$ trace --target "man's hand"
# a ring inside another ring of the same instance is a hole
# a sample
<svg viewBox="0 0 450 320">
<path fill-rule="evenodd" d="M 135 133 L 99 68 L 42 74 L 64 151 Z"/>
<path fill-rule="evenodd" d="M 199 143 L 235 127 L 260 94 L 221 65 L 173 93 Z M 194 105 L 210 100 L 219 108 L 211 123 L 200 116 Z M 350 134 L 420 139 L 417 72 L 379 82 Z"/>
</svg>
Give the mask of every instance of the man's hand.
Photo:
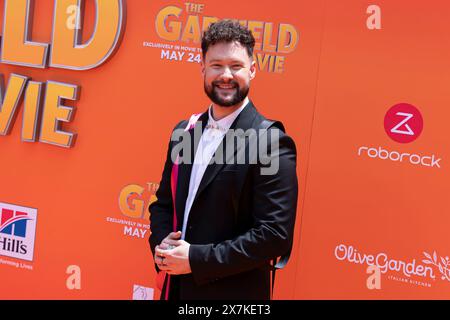
<svg viewBox="0 0 450 320">
<path fill-rule="evenodd" d="M 168 236 L 164 238 L 160 244 L 156 246 L 154 258 L 155 262 L 158 266 L 159 267 L 163 265 L 163 257 L 158 255 L 157 249 L 168 250 L 173 248 L 173 245 L 169 245 L 168 242 L 179 239 L 181 236 L 181 232 L 179 231 L 177 232 L 171 232 Z"/>
<path fill-rule="evenodd" d="M 175 275 L 186 274 L 191 273 L 191 269 L 189 261 L 189 250 L 190 244 L 183 240 L 178 240 L 181 236 L 181 231 L 171 233 L 165 238 L 164 238 L 160 245 L 156 246 L 155 255 L 155 262 L 158 266 L 160 270 L 167 271 L 168 274 Z"/>
</svg>

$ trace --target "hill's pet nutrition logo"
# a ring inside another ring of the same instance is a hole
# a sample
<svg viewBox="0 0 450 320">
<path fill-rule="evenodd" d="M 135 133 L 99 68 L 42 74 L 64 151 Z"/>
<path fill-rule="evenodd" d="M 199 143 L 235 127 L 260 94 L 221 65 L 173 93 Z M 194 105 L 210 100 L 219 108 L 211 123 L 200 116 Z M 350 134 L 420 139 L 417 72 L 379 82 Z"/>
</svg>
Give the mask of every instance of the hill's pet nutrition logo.
<svg viewBox="0 0 450 320">
<path fill-rule="evenodd" d="M 29 261 L 33 260 L 34 247 L 36 223 L 37 209 L 8 204 L 4 203 L 0 203 L 0 255 L 16 258 Z"/>
</svg>

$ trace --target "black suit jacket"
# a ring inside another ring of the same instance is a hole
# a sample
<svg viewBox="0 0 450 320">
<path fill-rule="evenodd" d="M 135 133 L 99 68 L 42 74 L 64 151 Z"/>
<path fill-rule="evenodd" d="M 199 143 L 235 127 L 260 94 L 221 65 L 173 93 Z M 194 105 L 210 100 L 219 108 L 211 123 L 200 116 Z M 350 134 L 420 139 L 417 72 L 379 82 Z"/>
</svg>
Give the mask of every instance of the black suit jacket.
<svg viewBox="0 0 450 320">
<path fill-rule="evenodd" d="M 218 164 L 209 164 L 202 179 L 190 211 L 184 240 L 190 243 L 189 258 L 192 274 L 172 276 L 172 283 L 179 285 L 179 298 L 188 300 L 197 299 L 270 299 L 270 260 L 285 254 L 291 249 L 297 204 L 298 188 L 296 169 L 296 149 L 294 141 L 277 127 L 271 127 L 268 131 L 276 130 L 279 136 L 279 169 L 276 175 L 261 175 L 261 169 L 265 165 L 259 161 L 245 164 L 230 163 Z M 157 200 L 150 205 L 151 234 L 149 240 L 153 256 L 157 245 L 172 231 L 173 207 L 170 181 L 172 165 L 171 152 L 177 142 L 170 142 L 160 186 L 156 194 Z M 188 191 L 194 153 L 192 153 L 190 164 L 180 164 L 175 205 L 178 223 L 177 230 L 181 230 Z M 264 118 L 250 102 L 241 112 L 229 129 L 258 129 Z M 204 112 L 199 120 L 203 131 L 208 119 L 208 112 Z M 198 143 L 193 138 L 193 130 L 189 130 L 194 151 Z M 187 122 L 183 121 L 175 127 L 181 129 L 186 127 Z M 227 145 L 222 142 L 218 150 Z"/>
</svg>

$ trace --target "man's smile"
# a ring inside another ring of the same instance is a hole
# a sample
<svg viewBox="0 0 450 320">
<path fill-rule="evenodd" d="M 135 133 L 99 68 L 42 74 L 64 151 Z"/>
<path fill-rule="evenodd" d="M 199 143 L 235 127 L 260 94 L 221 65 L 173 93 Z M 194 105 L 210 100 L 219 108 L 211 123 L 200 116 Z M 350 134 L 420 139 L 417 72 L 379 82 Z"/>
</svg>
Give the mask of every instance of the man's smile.
<svg viewBox="0 0 450 320">
<path fill-rule="evenodd" d="M 238 87 L 234 84 L 217 84 L 213 86 L 221 92 L 228 92 L 233 91 Z"/>
</svg>

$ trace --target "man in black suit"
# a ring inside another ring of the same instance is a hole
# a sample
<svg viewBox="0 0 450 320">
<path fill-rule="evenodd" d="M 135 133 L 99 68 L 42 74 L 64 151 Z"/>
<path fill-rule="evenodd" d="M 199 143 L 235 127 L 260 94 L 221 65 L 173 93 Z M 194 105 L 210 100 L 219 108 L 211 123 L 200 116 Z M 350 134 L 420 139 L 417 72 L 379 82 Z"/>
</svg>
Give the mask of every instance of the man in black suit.
<svg viewBox="0 0 450 320">
<path fill-rule="evenodd" d="M 171 139 L 156 201 L 150 205 L 151 234 L 149 241 L 154 257 L 157 271 L 167 273 L 161 297 L 171 299 L 270 299 L 271 286 L 270 282 L 271 260 L 289 253 L 292 245 L 297 203 L 298 189 L 296 170 L 296 149 L 294 141 L 285 133 L 281 123 L 267 120 L 256 109 L 248 97 L 250 82 L 255 76 L 256 66 L 253 58 L 254 38 L 249 30 L 238 23 L 230 20 L 223 20 L 211 25 L 202 37 L 204 88 L 212 103 L 206 112 L 188 121 L 182 121 L 175 128 Z M 244 143 L 235 145 L 236 139 Z"/>
</svg>

